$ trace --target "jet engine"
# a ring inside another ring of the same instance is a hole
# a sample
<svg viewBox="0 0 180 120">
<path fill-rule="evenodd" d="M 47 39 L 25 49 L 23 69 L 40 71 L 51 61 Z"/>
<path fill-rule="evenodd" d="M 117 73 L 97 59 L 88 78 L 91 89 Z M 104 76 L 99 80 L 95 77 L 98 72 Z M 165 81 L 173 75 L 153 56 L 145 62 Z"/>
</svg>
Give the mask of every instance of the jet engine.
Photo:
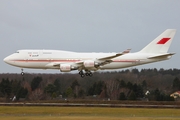
<svg viewBox="0 0 180 120">
<path fill-rule="evenodd" d="M 84 67 L 89 68 L 95 67 L 99 66 L 99 63 L 92 60 L 88 60 L 84 61 L 83 65 L 84 63 Z"/>
<path fill-rule="evenodd" d="M 78 69 L 78 67 L 73 66 L 69 64 L 60 64 L 60 71 L 63 72 L 70 72 L 70 71 Z"/>
</svg>

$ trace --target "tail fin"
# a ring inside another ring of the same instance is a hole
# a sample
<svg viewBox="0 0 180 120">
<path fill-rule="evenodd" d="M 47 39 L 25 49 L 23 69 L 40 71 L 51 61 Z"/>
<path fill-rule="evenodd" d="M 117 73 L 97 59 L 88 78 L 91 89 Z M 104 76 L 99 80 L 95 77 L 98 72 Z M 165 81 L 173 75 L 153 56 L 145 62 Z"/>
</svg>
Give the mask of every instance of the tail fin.
<svg viewBox="0 0 180 120">
<path fill-rule="evenodd" d="M 168 50 L 170 46 L 174 36 L 176 32 L 176 30 L 174 29 L 168 29 L 166 30 L 160 35 L 156 38 L 150 43 L 140 51 L 138 52 L 145 53 L 167 53 Z"/>
</svg>

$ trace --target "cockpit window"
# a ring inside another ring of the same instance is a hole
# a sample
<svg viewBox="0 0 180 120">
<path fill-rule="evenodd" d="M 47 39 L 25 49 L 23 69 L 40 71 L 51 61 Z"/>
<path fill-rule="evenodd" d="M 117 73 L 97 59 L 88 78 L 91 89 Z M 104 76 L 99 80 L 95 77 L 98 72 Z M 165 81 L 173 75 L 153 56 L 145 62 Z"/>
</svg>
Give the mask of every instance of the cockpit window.
<svg viewBox="0 0 180 120">
<path fill-rule="evenodd" d="M 16 51 L 16 53 L 19 53 L 19 51 Z"/>
</svg>

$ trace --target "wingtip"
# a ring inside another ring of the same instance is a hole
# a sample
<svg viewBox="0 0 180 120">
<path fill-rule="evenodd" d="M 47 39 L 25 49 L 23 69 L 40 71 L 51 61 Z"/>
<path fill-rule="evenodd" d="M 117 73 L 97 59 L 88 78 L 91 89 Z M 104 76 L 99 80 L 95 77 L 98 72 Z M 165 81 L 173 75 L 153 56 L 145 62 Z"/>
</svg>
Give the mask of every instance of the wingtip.
<svg viewBox="0 0 180 120">
<path fill-rule="evenodd" d="M 125 54 L 129 53 L 131 50 L 132 49 L 128 49 L 124 51 L 121 53 Z"/>
</svg>

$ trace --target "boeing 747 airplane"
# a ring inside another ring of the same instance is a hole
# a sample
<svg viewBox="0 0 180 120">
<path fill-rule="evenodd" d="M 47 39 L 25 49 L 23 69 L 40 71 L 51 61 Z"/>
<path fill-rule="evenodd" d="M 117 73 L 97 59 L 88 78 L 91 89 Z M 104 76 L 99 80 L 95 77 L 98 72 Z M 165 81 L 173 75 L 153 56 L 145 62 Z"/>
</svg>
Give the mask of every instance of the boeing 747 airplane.
<svg viewBox="0 0 180 120">
<path fill-rule="evenodd" d="M 130 49 L 125 50 L 124 52 L 116 53 L 92 53 L 78 52 L 74 52 L 58 50 L 19 50 L 3 59 L 5 63 L 18 67 L 20 67 L 22 71 L 20 75 L 24 75 L 23 68 L 44 69 L 57 69 L 61 71 L 62 72 L 69 72 L 74 70 L 78 70 L 81 77 L 88 76 L 92 76 L 92 72 L 91 71 L 103 70 L 108 69 L 117 69 L 146 64 L 156 62 L 170 59 L 175 53 L 168 53 L 168 50 L 170 46 L 176 31 L 175 29 L 167 29 L 160 35 L 156 38 L 140 51 L 134 53 L 130 53 Z"/>
</svg>

